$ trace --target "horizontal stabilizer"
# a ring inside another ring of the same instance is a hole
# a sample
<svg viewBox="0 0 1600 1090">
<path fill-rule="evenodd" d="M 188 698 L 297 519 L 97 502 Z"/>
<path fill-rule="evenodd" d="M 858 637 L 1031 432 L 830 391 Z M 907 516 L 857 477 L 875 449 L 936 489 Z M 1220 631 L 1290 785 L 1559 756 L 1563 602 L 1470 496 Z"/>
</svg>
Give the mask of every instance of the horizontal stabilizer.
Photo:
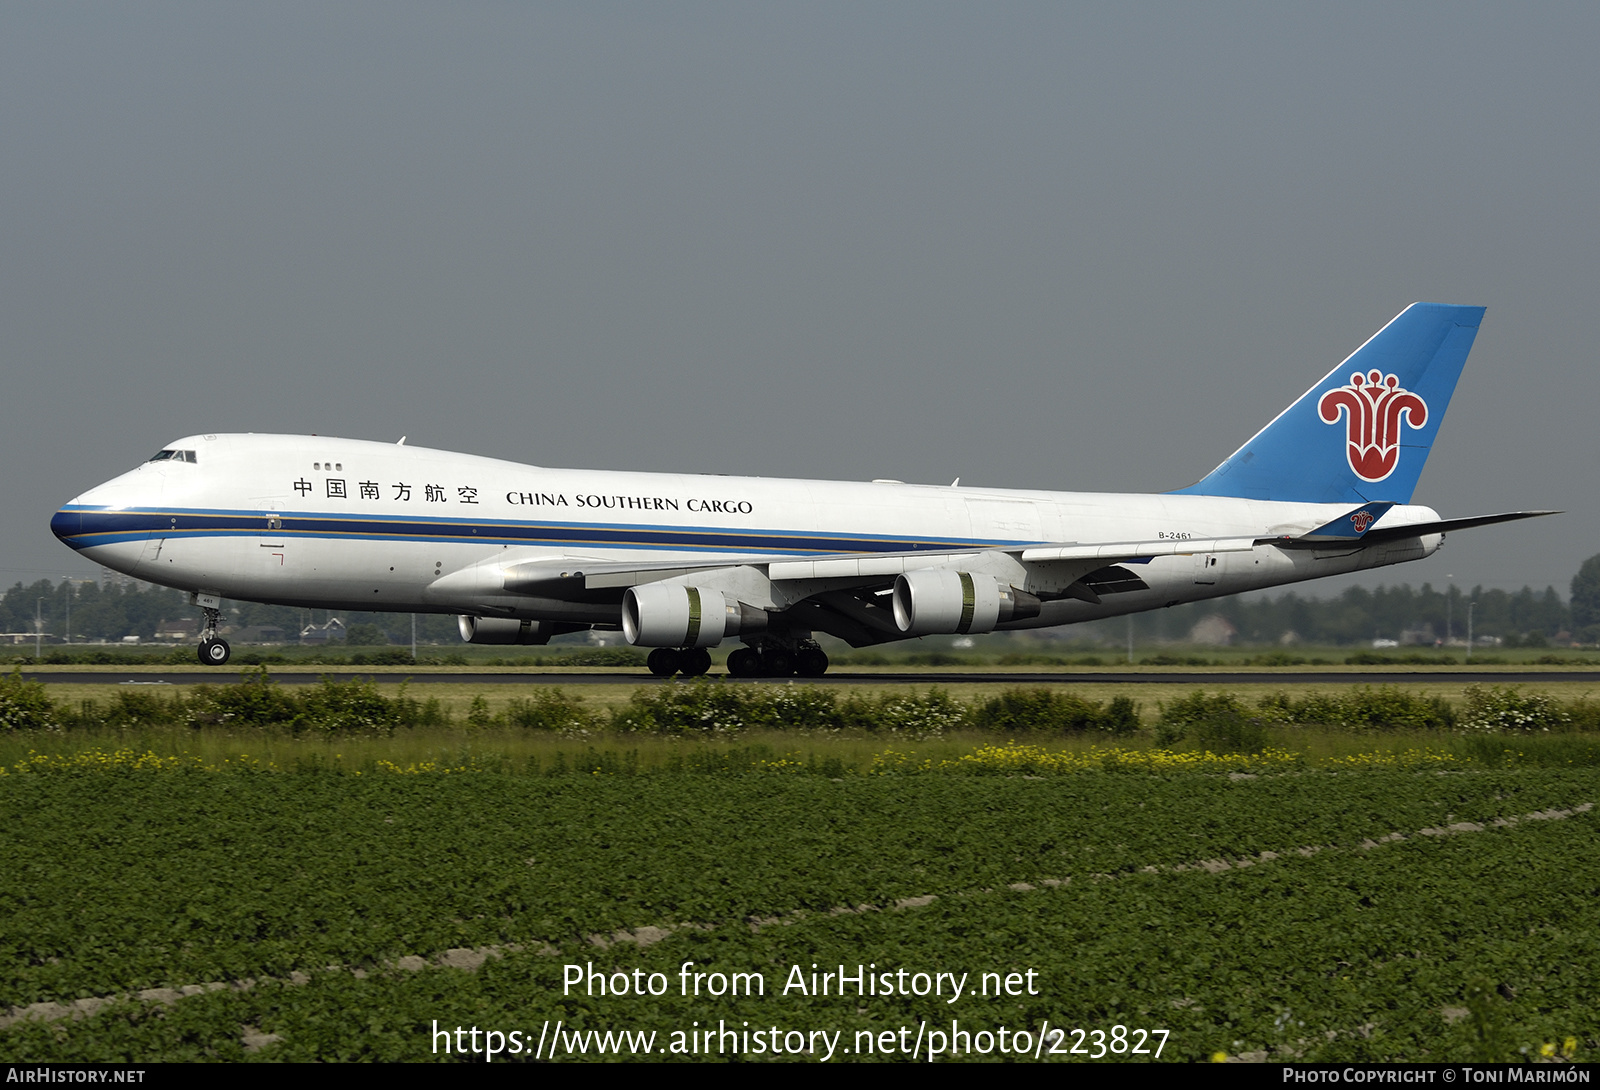
<svg viewBox="0 0 1600 1090">
<path fill-rule="evenodd" d="M 1339 542 L 1350 542 L 1364 540 L 1370 528 L 1396 504 L 1389 502 L 1378 502 L 1366 504 L 1321 526 L 1295 539 L 1306 543 Z"/>
<path fill-rule="evenodd" d="M 1308 534 L 1295 537 L 1261 539 L 1261 544 L 1273 544 L 1283 547 L 1323 547 L 1331 543 L 1359 542 L 1364 545 L 1449 532 L 1481 526 L 1563 513 L 1552 509 L 1506 513 L 1375 528 L 1368 531 L 1360 538 L 1340 537 L 1330 535 L 1316 536 L 1351 516 L 1346 516 Z"/>
</svg>

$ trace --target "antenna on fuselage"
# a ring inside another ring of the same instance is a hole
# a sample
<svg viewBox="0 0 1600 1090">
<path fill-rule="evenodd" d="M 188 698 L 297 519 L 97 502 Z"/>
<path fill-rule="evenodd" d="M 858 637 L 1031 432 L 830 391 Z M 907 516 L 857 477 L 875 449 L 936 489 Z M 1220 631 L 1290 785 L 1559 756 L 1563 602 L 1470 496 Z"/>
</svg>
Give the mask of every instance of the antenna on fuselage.
<svg viewBox="0 0 1600 1090">
<path fill-rule="evenodd" d="M 398 446 L 402 445 L 406 442 L 407 436 L 402 436 L 398 441 L 396 445 Z"/>
</svg>

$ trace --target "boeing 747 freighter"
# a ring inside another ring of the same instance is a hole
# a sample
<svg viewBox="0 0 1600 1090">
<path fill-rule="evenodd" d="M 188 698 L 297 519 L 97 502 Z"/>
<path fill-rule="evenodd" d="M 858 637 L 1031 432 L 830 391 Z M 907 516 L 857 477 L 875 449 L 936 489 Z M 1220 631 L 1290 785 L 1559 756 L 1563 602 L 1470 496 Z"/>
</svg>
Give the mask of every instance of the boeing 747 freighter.
<svg viewBox="0 0 1600 1090">
<path fill-rule="evenodd" d="M 620 629 L 658 675 L 706 673 L 713 645 L 737 639 L 727 670 L 738 676 L 821 676 L 829 663 L 813 635 L 825 632 L 856 647 L 921 636 L 1057 626 L 1415 560 L 1435 553 L 1448 531 L 1547 513 L 1528 511 L 1449 519 L 1409 502 L 1485 311 L 1479 307 L 1416 303 L 1406 309 L 1195 485 L 1160 494 L 1112 494 L 553 469 L 391 443 L 290 435 L 198 434 L 170 442 L 146 463 L 78 496 L 51 519 L 54 534 L 89 560 L 140 579 L 188 591 L 206 619 L 198 650 L 201 663 L 224 665 L 231 652 L 216 630 L 224 598 L 327 609 L 457 613 L 463 638 L 476 644 L 545 644 L 553 635 L 593 628 Z"/>
</svg>

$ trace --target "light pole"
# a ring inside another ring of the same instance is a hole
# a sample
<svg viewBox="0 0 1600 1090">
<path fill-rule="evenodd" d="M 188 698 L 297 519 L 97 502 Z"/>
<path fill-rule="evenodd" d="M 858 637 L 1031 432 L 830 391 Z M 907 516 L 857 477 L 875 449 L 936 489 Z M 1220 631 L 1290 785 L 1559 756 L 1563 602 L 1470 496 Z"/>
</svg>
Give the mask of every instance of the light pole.
<svg viewBox="0 0 1600 1090">
<path fill-rule="evenodd" d="M 37 665 L 41 656 L 41 641 L 42 623 L 41 614 L 42 598 L 36 598 L 36 620 L 35 629 L 36 643 L 35 664 Z"/>
<path fill-rule="evenodd" d="M 1468 603 L 1468 623 L 1466 661 L 1470 662 L 1473 640 L 1473 611 L 1476 605 L 1475 600 Z"/>
<path fill-rule="evenodd" d="M 1447 607 L 1447 620 L 1445 640 L 1445 648 L 1449 647 L 1452 634 L 1453 606 L 1453 598 L 1450 592 L 1451 585 L 1447 584 L 1447 589 L 1445 594 Z M 1453 574 L 1447 574 L 1446 578 L 1453 581 Z"/>
</svg>

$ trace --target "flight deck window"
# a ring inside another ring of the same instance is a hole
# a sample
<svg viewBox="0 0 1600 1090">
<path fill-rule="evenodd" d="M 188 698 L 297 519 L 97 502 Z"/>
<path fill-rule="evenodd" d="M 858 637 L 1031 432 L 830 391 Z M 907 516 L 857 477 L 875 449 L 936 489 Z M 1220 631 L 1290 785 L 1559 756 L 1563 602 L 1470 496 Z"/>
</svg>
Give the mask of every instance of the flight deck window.
<svg viewBox="0 0 1600 1090">
<path fill-rule="evenodd" d="M 195 451 L 162 450 L 147 461 L 154 462 L 173 460 L 195 464 L 197 460 Z"/>
<path fill-rule="evenodd" d="M 149 461 L 153 462 L 169 460 L 176 456 L 179 452 L 172 450 L 162 450 L 156 455 L 150 458 Z"/>
</svg>

